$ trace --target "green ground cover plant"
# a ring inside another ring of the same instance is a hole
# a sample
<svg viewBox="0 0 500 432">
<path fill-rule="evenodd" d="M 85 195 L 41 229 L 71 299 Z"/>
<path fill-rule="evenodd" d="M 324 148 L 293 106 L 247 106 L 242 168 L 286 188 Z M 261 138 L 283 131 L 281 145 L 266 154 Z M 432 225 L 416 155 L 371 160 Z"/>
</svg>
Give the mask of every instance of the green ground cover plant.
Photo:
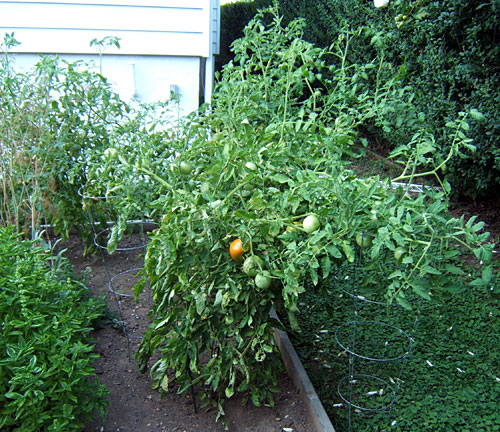
<svg viewBox="0 0 500 432">
<path fill-rule="evenodd" d="M 104 416 L 106 404 L 104 387 L 99 384 L 92 364 L 97 356 L 89 342 L 89 334 L 96 320 L 104 316 L 105 302 L 90 296 L 87 288 L 74 275 L 68 262 L 59 251 L 56 255 L 41 239 L 25 240 L 12 227 L 0 227 L 0 334 L 0 430 L 12 432 L 78 431 L 82 429 L 85 420 L 97 412 Z"/>
<path fill-rule="evenodd" d="M 337 386 L 339 381 L 349 373 L 348 355 L 337 343 L 335 333 L 338 327 L 356 318 L 382 321 L 396 326 L 407 332 L 415 341 L 410 355 L 403 365 L 402 360 L 384 363 L 356 360 L 355 372 L 375 375 L 391 383 L 396 390 L 396 402 L 389 417 L 388 410 L 374 414 L 352 411 L 352 430 L 363 431 L 393 430 L 398 431 L 418 430 L 439 431 L 497 430 L 500 426 L 496 406 L 500 393 L 500 360 L 497 348 L 500 342 L 498 302 L 489 289 L 481 288 L 467 289 L 442 301 L 423 302 L 416 307 L 414 313 L 401 312 L 400 308 L 387 308 L 382 305 L 371 305 L 358 299 L 357 309 L 354 304 L 355 299 L 345 292 L 356 293 L 356 277 L 363 273 L 363 269 L 353 267 L 348 274 L 353 278 L 346 280 L 342 273 L 324 280 L 316 287 L 311 285 L 302 296 L 298 317 L 301 327 L 299 333 L 288 328 L 292 341 L 335 428 L 340 432 L 348 430 L 348 411 L 345 403 L 339 396 Z M 373 358 L 391 358 L 404 353 L 407 348 L 406 338 L 391 339 L 391 334 L 378 326 L 371 325 L 364 340 L 360 329 L 357 336 L 357 353 L 366 354 Z M 364 391 L 350 400 L 359 406 L 380 408 L 388 405 L 387 394 L 378 394 L 383 387 L 379 382 L 371 381 Z M 393 352 L 388 349 L 388 341 L 396 343 Z M 344 397 L 349 398 L 346 388 L 342 388 Z M 369 299 L 374 294 L 364 292 Z"/>
</svg>

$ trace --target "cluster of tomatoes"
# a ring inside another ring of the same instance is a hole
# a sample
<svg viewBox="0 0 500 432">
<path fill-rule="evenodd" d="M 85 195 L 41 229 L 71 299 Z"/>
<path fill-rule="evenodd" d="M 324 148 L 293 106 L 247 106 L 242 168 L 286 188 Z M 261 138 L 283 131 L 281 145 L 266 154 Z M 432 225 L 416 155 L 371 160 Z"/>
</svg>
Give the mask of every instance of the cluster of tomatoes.
<svg viewBox="0 0 500 432">
<path fill-rule="evenodd" d="M 248 277 L 253 277 L 256 287 L 260 289 L 267 289 L 271 287 L 272 282 L 272 278 L 269 272 L 264 269 L 264 261 L 258 256 L 253 254 L 244 259 L 242 270 Z M 244 256 L 247 251 L 244 248 L 243 242 L 239 237 L 231 242 L 229 249 L 229 252 L 233 260 L 237 262 L 243 261 Z M 320 226 L 320 222 L 318 216 L 314 214 L 310 214 L 302 221 L 302 228 L 306 233 L 310 234 L 318 230 Z"/>
</svg>

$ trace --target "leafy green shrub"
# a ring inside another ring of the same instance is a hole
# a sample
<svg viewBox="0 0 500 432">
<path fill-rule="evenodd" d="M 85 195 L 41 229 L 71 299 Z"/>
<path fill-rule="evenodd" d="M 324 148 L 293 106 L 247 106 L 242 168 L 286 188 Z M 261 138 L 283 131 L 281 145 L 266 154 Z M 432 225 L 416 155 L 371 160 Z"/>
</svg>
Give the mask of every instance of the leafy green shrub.
<svg viewBox="0 0 500 432">
<path fill-rule="evenodd" d="M 396 59 L 400 62 L 406 59 L 408 79 L 417 91 L 416 101 L 421 106 L 431 107 L 426 111 L 430 126 L 435 130 L 439 130 L 439 122 L 456 118 L 458 112 L 465 108 L 474 107 L 484 114 L 482 121 L 474 122 L 469 133 L 477 149 L 471 152 L 464 158 L 455 158 L 449 169 L 448 178 L 458 191 L 472 196 L 492 192 L 500 180 L 500 149 L 498 137 L 500 130 L 500 115 L 497 108 L 500 100 L 500 76 L 498 72 L 500 65 L 500 4 L 496 2 L 487 3 L 476 1 L 445 1 L 426 4 L 409 11 L 407 19 L 402 22 L 395 36 L 402 41 L 401 52 Z M 439 131 L 437 135 L 446 139 L 445 131 Z M 439 143 L 445 147 L 444 140 L 440 138 Z"/>
<path fill-rule="evenodd" d="M 74 276 L 66 260 L 60 255 L 53 255 L 37 241 L 20 240 L 20 234 L 14 232 L 13 227 L 0 227 L 0 319 L 2 323 L 0 337 L 0 430 L 5 431 L 39 432 L 52 431 L 64 432 L 82 430 L 84 420 L 92 415 L 94 408 L 103 416 L 105 409 L 105 388 L 98 383 L 92 364 L 96 357 L 87 341 L 92 322 L 104 314 L 104 303 L 89 296 L 88 291 Z"/>
<path fill-rule="evenodd" d="M 466 283 L 489 287 L 492 277 L 492 248 L 481 222 L 447 217 L 448 183 L 442 182 L 443 191 L 430 190 L 418 196 L 401 187 L 395 190 L 390 181 L 376 178 L 358 179 L 346 168 L 341 156 L 351 151 L 359 131 L 367 122 L 389 128 L 388 114 L 410 104 L 398 80 L 379 80 L 383 55 L 360 67 L 345 60 L 352 34 L 346 33 L 330 51 L 316 48 L 302 38 L 302 21 L 293 21 L 285 28 L 275 7 L 258 13 L 245 29 L 244 37 L 233 44 L 235 59 L 225 66 L 210 108 L 188 118 L 180 135 L 171 142 L 171 157 L 164 167 L 152 166 L 147 156 L 123 167 L 133 168 L 156 184 L 158 199 L 150 205 L 160 218 L 160 227 L 152 234 L 146 255 L 145 272 L 152 285 L 154 322 L 146 332 L 136 357 L 143 372 L 149 369 L 156 389 L 170 391 L 172 370 L 179 394 L 198 384 L 205 402 L 217 406 L 219 416 L 223 416 L 223 401 L 241 391 L 257 405 L 273 401 L 277 371 L 281 364 L 273 338 L 274 321 L 268 315 L 272 308 L 284 310 L 295 327 L 300 295 L 310 281 L 314 284 L 336 273 L 341 264 L 353 263 L 362 248 L 370 261 L 370 276 L 362 287 L 375 292 L 379 299 L 411 308 L 409 298 L 416 295 L 427 299 L 452 295 Z M 423 129 L 412 135 L 407 146 L 400 146 L 393 155 L 402 161 L 402 173 L 396 180 L 409 181 L 424 173 L 418 170 L 431 159 L 426 175 L 436 176 L 449 159 L 470 144 L 462 131 L 467 128 L 466 113 L 447 126 L 452 132 L 451 152 L 443 161 L 432 159 L 436 149 L 433 135 Z M 471 280 L 462 271 L 460 259 L 464 253 L 475 257 L 483 267 L 480 276 Z M 339 59 L 341 66 L 328 64 L 329 55 Z M 376 92 L 367 91 L 366 81 L 376 83 Z M 155 354 L 161 355 L 153 365 L 148 364 Z M 242 250 L 232 244 L 240 238 Z"/>
<path fill-rule="evenodd" d="M 286 21 L 299 17 L 306 18 L 305 38 L 319 46 L 329 46 L 345 28 L 359 32 L 362 37 L 353 42 L 349 58 L 351 62 L 364 64 L 373 58 L 373 40 L 377 38 L 377 44 L 384 47 L 389 68 L 415 93 L 414 103 L 416 111 L 424 113 L 428 128 L 433 131 L 440 146 L 446 155 L 449 137 L 442 125 L 457 118 L 459 112 L 474 108 L 484 114 L 483 120 L 473 123 L 468 133 L 473 139 L 476 150 L 455 157 L 448 167 L 447 177 L 457 192 L 475 196 L 493 191 L 500 179 L 500 167 L 498 138 L 500 121 L 497 107 L 500 96 L 500 80 L 498 72 L 500 55 L 499 40 L 500 6 L 497 1 L 487 2 L 463 0 L 429 1 L 415 1 L 395 0 L 390 2 L 388 8 L 376 9 L 370 1 L 325 0 L 314 2 L 302 0 L 279 0 L 280 6 Z M 392 147 L 400 143 L 405 136 L 395 130 L 378 136 Z"/>
</svg>

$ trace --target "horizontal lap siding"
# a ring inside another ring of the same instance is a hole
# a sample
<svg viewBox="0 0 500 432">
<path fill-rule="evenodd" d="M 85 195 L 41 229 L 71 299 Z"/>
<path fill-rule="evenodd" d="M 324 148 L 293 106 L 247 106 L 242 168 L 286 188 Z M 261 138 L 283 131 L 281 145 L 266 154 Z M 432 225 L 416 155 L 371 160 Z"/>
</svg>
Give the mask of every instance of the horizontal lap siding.
<svg viewBox="0 0 500 432">
<path fill-rule="evenodd" d="M 107 36 L 120 37 L 120 50 L 113 47 L 106 47 L 105 52 L 117 54 L 194 56 L 208 57 L 210 53 L 210 21 L 211 17 L 210 0 L 145 0 L 144 2 L 120 0 L 86 0 L 78 3 L 64 0 L 43 2 L 37 1 L 0 1 L 0 31 L 13 33 L 22 44 L 14 50 L 18 52 L 45 53 L 63 53 L 92 54 L 97 50 L 89 45 L 93 38 L 100 40 Z"/>
<path fill-rule="evenodd" d="M 211 50 L 211 54 L 220 54 L 220 40 L 219 36 L 220 32 L 220 9 L 218 0 L 210 0 L 211 15 L 210 20 L 211 18 L 210 32 L 211 30 L 210 38 Z"/>
<path fill-rule="evenodd" d="M 22 3 L 45 4 L 74 4 L 97 5 L 133 6 L 158 7 L 166 7 L 189 8 L 197 8 L 204 3 L 204 0 L 146 0 L 142 1 L 136 0 L 83 0 L 79 1 L 71 0 L 55 0 L 49 1 L 33 0 L 11 1 L 13 0 L 2 0 L 1 3 L 15 3 L 19 4 Z"/>
</svg>

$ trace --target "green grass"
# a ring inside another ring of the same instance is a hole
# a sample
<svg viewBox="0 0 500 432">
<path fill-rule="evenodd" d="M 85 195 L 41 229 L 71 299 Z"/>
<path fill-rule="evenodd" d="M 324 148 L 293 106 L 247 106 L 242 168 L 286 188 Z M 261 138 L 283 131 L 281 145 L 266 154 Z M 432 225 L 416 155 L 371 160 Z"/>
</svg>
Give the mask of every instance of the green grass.
<svg viewBox="0 0 500 432">
<path fill-rule="evenodd" d="M 470 289 L 440 302 L 415 302 L 414 311 L 408 312 L 397 306 L 373 305 L 362 301 L 358 302 L 358 319 L 377 320 L 392 324 L 414 336 L 414 347 L 408 359 L 388 362 L 373 362 L 356 359 L 354 372 L 376 376 L 394 384 L 397 396 L 390 418 L 387 411 L 371 414 L 352 411 L 352 431 L 500 431 L 500 417 L 497 404 L 500 399 L 500 313 L 499 302 L 484 290 Z M 303 295 L 298 319 L 301 326 L 301 333 L 291 334 L 292 341 L 337 431 L 348 431 L 348 412 L 337 393 L 337 382 L 347 374 L 349 357 L 335 341 L 335 328 L 353 319 L 353 298 L 341 291 L 340 287 L 353 291 L 355 284 L 348 285 L 342 277 L 324 282 L 320 288 L 311 288 Z M 356 351 L 368 357 L 391 358 L 404 353 L 409 340 L 404 337 L 395 337 L 392 328 L 378 325 L 358 326 Z M 388 396 L 386 392 L 384 396 L 374 395 L 355 400 L 357 405 L 373 408 L 387 406 Z M 383 387 L 380 382 L 369 380 L 369 385 L 363 388 L 361 397 L 369 391 L 378 391 Z M 401 386 L 396 386 L 401 371 Z M 343 346 L 350 346 L 348 339 Z"/>
</svg>

